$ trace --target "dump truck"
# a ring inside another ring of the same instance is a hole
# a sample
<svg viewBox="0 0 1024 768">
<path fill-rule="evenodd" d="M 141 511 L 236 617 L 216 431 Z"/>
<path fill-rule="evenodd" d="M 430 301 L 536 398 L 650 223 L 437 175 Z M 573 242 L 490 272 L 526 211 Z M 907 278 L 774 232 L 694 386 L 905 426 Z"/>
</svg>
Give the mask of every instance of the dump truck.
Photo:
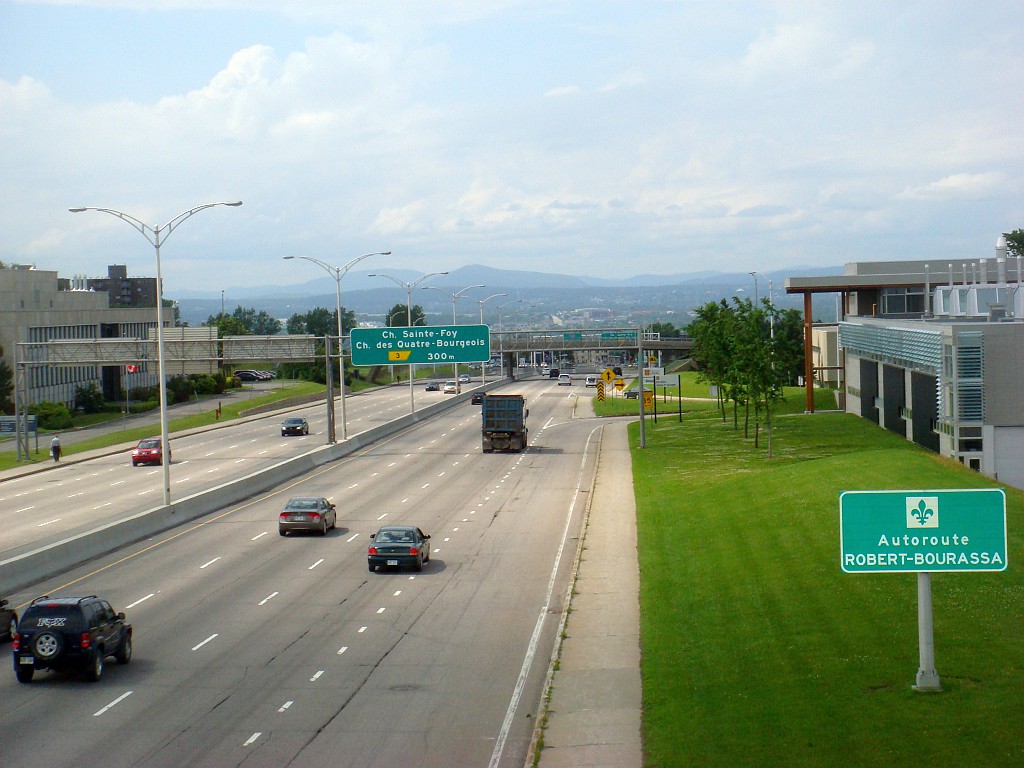
<svg viewBox="0 0 1024 768">
<path fill-rule="evenodd" d="M 525 399 L 522 395 L 510 394 L 486 394 L 482 402 L 482 452 L 506 451 L 519 452 L 526 447 L 528 430 L 525 423 L 529 413 L 525 405 Z"/>
</svg>

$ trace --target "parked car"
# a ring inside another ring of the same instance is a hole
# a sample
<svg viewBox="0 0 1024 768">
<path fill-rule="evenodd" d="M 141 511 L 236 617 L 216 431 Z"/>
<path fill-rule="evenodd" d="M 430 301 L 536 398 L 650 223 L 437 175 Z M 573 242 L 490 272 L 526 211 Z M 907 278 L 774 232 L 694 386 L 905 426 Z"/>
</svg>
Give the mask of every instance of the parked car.
<svg viewBox="0 0 1024 768">
<path fill-rule="evenodd" d="M 281 436 L 292 435 L 309 435 L 309 428 L 307 420 L 301 417 L 288 417 L 283 422 L 281 428 Z"/>
<path fill-rule="evenodd" d="M 368 567 L 370 572 L 375 572 L 378 567 L 401 567 L 412 566 L 415 571 L 422 571 L 423 565 L 430 560 L 429 543 L 430 537 L 417 527 L 400 525 L 382 527 L 376 533 L 371 535 L 372 541 L 368 548 Z"/>
<path fill-rule="evenodd" d="M 625 391 L 625 397 L 628 399 L 638 399 L 639 397 L 640 390 L 636 389 L 630 389 Z M 646 390 L 645 388 L 644 392 L 649 392 L 652 390 Z"/>
<path fill-rule="evenodd" d="M 443 392 L 445 394 L 457 394 L 461 391 L 461 387 L 459 383 L 454 380 L 449 380 L 444 383 Z"/>
<path fill-rule="evenodd" d="M 254 370 L 237 370 L 233 372 L 233 376 L 241 381 L 245 381 L 252 382 L 264 380 L 264 378 L 261 374 Z"/>
<path fill-rule="evenodd" d="M 572 379 L 570 375 L 566 374 L 560 374 L 558 377 L 557 384 L 560 386 L 564 385 L 567 386 L 572 386 Z"/>
<path fill-rule="evenodd" d="M 161 438 L 143 438 L 132 450 L 131 455 L 132 465 L 137 466 L 140 464 L 162 464 L 163 460 Z M 172 452 L 168 444 L 168 460 L 172 461 Z"/>
<path fill-rule="evenodd" d="M 475 392 L 471 397 L 471 404 L 478 405 L 482 404 L 486 393 L 482 392 Z"/>
<path fill-rule="evenodd" d="M 111 655 L 121 664 L 128 664 L 132 654 L 132 625 L 126 622 L 124 613 L 115 613 L 107 601 L 92 595 L 85 597 L 42 597 L 32 601 L 20 619 L 12 646 L 14 669 L 19 683 L 30 683 L 36 670 L 48 669 L 62 671 L 83 670 L 88 681 L 97 682 L 102 675 L 105 659 Z"/>
<path fill-rule="evenodd" d="M 328 529 L 336 528 L 336 505 L 322 497 L 297 496 L 289 499 L 279 517 L 279 535 L 285 536 L 294 531 L 303 531 L 317 533 L 321 536 L 325 536 Z"/>
<path fill-rule="evenodd" d="M 17 626 L 18 617 L 14 608 L 10 606 L 7 599 L 0 599 L 0 638 L 7 639 L 13 639 Z"/>
<path fill-rule="evenodd" d="M 440 391 L 441 387 L 440 383 L 435 381 L 431 381 L 426 383 L 425 387 L 425 391 Z"/>
<path fill-rule="evenodd" d="M 597 387 L 597 375 L 587 375 L 585 382 L 585 387 Z"/>
</svg>

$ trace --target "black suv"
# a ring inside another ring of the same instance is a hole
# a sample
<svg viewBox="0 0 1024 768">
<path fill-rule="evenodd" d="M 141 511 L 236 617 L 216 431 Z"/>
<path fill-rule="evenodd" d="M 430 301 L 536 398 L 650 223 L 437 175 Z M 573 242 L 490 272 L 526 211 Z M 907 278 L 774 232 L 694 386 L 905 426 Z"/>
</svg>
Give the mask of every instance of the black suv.
<svg viewBox="0 0 1024 768">
<path fill-rule="evenodd" d="M 105 658 L 113 655 L 119 664 L 128 664 L 132 653 L 132 626 L 126 622 L 124 613 L 115 613 L 108 602 L 93 595 L 85 597 L 41 597 L 31 603 L 20 618 L 13 642 L 13 663 L 18 682 L 30 683 L 36 669 L 73 670 L 84 670 L 87 680 L 95 682 L 101 677 Z"/>
</svg>

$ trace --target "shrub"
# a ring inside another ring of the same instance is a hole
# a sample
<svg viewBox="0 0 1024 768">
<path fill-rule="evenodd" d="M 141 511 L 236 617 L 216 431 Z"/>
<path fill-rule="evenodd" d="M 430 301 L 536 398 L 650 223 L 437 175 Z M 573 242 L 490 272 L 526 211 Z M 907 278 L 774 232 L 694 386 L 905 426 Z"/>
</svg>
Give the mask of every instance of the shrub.
<svg viewBox="0 0 1024 768">
<path fill-rule="evenodd" d="M 75 398 L 76 407 L 87 413 L 97 413 L 102 411 L 104 407 L 104 399 L 102 393 L 95 383 L 89 383 L 88 385 L 76 387 Z"/>
<path fill-rule="evenodd" d="M 40 428 L 48 430 L 60 430 L 72 428 L 73 424 L 71 414 L 67 407 L 62 403 L 43 401 L 37 404 L 29 406 L 28 412 L 37 416 Z"/>
</svg>

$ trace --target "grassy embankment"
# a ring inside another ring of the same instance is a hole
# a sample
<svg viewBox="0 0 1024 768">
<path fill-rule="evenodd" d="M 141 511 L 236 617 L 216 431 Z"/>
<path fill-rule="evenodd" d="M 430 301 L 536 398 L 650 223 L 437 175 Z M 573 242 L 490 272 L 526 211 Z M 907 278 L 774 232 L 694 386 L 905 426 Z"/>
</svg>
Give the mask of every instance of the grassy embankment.
<svg viewBox="0 0 1024 768">
<path fill-rule="evenodd" d="M 768 459 L 763 432 L 761 449 L 702 405 L 682 417 L 647 421 L 647 448 L 638 450 L 639 425 L 631 425 L 640 558 L 644 744 L 647 766 L 740 765 L 773 766 L 1024 765 L 1024 732 L 1020 714 L 1024 700 L 1022 537 L 1024 493 L 1007 488 L 1009 569 L 1001 573 L 933 574 L 936 664 L 945 691 L 938 695 L 912 691 L 918 661 L 916 574 L 844 574 L 840 568 L 838 497 L 842 490 L 993 487 L 993 482 L 850 414 L 803 414 L 803 392 L 794 392 L 774 422 L 772 459 Z"/>
</svg>

